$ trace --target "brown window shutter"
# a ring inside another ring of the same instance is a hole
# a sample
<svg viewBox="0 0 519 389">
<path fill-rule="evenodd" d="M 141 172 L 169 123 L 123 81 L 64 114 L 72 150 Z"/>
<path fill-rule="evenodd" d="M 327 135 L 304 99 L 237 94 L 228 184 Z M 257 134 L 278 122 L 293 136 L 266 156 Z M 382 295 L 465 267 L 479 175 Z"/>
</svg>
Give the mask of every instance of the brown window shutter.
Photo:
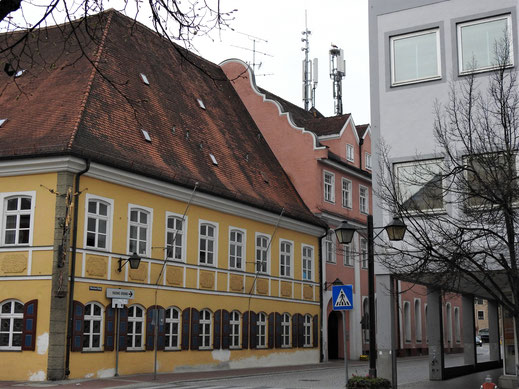
<svg viewBox="0 0 519 389">
<path fill-rule="evenodd" d="M 200 344 L 200 338 L 199 334 L 200 328 L 199 322 L 200 316 L 199 311 L 194 308 L 191 308 L 191 338 L 190 349 L 193 350 L 199 350 Z"/>
<path fill-rule="evenodd" d="M 159 318 L 161 315 L 163 319 L 161 322 L 159 319 L 158 328 L 158 332 L 157 349 L 160 350 L 164 350 L 165 348 L 165 313 L 166 315 L 165 309 L 161 306 L 156 306 L 159 311 Z"/>
<path fill-rule="evenodd" d="M 119 350 L 124 352 L 127 348 L 127 341 L 128 319 L 128 307 L 123 307 L 125 308 L 121 308 L 117 309 L 118 313 L 119 316 L 120 314 L 119 325 L 119 336 L 118 334 L 119 340 Z"/>
<path fill-rule="evenodd" d="M 282 333 L 281 321 L 282 317 L 280 313 L 276 312 L 275 315 L 275 347 L 277 348 L 281 348 L 281 331 Z"/>
<path fill-rule="evenodd" d="M 230 313 L 226 310 L 222 310 L 222 349 L 229 349 L 230 343 Z"/>
<path fill-rule="evenodd" d="M 298 336 L 297 334 L 298 340 L 298 347 L 304 347 L 304 316 L 301 314 L 297 314 L 298 328 Z"/>
<path fill-rule="evenodd" d="M 85 308 L 83 304 L 77 301 L 73 301 L 73 321 L 72 336 L 71 351 L 82 351 L 83 345 L 84 316 Z"/>
<path fill-rule="evenodd" d="M 34 351 L 35 349 L 36 332 L 37 316 L 37 310 L 38 300 L 31 300 L 24 305 L 23 325 L 22 336 L 22 350 L 29 350 Z"/>
<path fill-rule="evenodd" d="M 274 340 L 275 338 L 275 314 L 271 312 L 268 316 L 268 348 L 270 349 L 274 348 L 275 344 Z"/>
<path fill-rule="evenodd" d="M 318 345 L 319 336 L 319 332 L 318 315 L 314 315 L 313 318 L 312 331 L 313 329 L 313 347 L 317 347 Z"/>
<path fill-rule="evenodd" d="M 182 336 L 181 349 L 183 350 L 187 350 L 189 349 L 190 331 L 190 317 L 191 309 L 187 308 L 182 311 Z"/>
<path fill-rule="evenodd" d="M 249 347 L 249 341 L 248 343 L 249 335 L 249 311 L 248 311 L 243 314 L 242 323 L 242 348 L 244 349 L 248 349 Z"/>
<path fill-rule="evenodd" d="M 155 309 L 155 306 L 151 306 L 147 309 L 146 314 L 146 337 L 145 348 L 147 351 L 154 350 L 154 327 L 152 324 L 153 317 L 153 313 Z"/>
<path fill-rule="evenodd" d="M 111 306 L 111 304 L 108 304 L 105 309 L 105 325 L 104 332 L 105 330 L 104 337 L 104 351 L 113 351 L 115 343 L 115 330 L 116 320 L 115 322 L 116 309 Z"/>
<path fill-rule="evenodd" d="M 258 326 L 257 322 L 258 320 L 258 314 L 252 311 L 250 311 L 250 347 L 251 349 L 255 349 L 257 348 L 258 338 Z"/>
<path fill-rule="evenodd" d="M 291 342 L 291 347 L 298 347 L 298 314 L 294 314 L 291 318 L 292 323 L 291 324 L 292 337 Z"/>
<path fill-rule="evenodd" d="M 217 310 L 214 314 L 213 327 L 213 349 L 220 349 L 221 347 L 221 310 Z"/>
</svg>

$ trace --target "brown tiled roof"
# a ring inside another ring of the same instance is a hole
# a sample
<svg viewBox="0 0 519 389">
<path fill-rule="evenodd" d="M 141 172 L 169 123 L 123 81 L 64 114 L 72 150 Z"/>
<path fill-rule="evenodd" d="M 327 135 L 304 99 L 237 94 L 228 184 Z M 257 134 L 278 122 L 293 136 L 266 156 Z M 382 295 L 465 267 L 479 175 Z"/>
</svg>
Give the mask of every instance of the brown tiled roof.
<svg viewBox="0 0 519 389">
<path fill-rule="evenodd" d="M 266 95 L 266 98 L 277 101 L 281 105 L 283 112 L 287 112 L 290 113 L 292 119 L 297 126 L 303 127 L 319 136 L 338 134 L 351 115 L 347 114 L 330 117 L 324 117 L 318 110 L 313 107 L 310 111 L 308 111 L 262 88 L 258 88 L 260 92 Z"/>
<path fill-rule="evenodd" d="M 360 140 L 361 139 L 364 137 L 364 136 L 369 126 L 369 124 L 364 124 L 360 125 L 356 125 L 355 127 L 357 131 Z"/>
<path fill-rule="evenodd" d="M 197 180 L 200 190 L 278 213 L 284 207 L 286 216 L 314 224 L 322 224 L 306 207 L 264 139 L 221 68 L 170 43 L 152 31 L 115 11 L 108 11 L 89 18 L 89 24 L 96 27 L 94 43 L 84 33 L 84 26 L 78 29 L 86 55 L 98 64 L 101 73 L 95 71 L 86 57 L 81 55 L 78 44 L 73 42 L 64 43 L 64 34 L 54 26 L 27 42 L 34 52 L 34 58 L 24 58 L 20 66 L 27 69 L 22 77 L 15 78 L 0 74 L 0 117 L 9 119 L 0 129 L 0 159 L 62 155 L 72 155 L 191 188 Z M 146 85 L 140 78 L 139 73 L 146 74 L 150 85 Z M 152 142 L 145 141 L 141 128 L 149 133 Z M 210 153 L 214 155 L 219 166 L 212 164 Z M 202 99 L 206 109 L 200 107 L 196 99 Z M 0 60 L 4 62 L 13 60 L 5 55 Z M 0 36 L 0 50 L 5 39 Z"/>
</svg>

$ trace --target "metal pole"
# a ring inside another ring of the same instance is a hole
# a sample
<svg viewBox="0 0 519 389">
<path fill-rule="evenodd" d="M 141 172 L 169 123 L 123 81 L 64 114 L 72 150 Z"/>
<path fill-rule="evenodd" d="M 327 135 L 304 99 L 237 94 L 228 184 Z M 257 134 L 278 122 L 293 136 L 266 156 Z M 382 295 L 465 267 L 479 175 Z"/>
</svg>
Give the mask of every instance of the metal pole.
<svg viewBox="0 0 519 389">
<path fill-rule="evenodd" d="M 159 311 L 157 307 L 156 305 L 153 312 L 154 326 L 154 380 L 158 379 L 157 378 L 157 363 L 158 335 Z"/>
<path fill-rule="evenodd" d="M 374 235 L 373 218 L 372 214 L 367 216 L 368 240 L 368 285 L 369 319 L 369 377 L 377 377 L 376 364 L 377 353 L 376 348 L 376 335 L 375 298 L 375 287 L 374 283 L 375 279 L 374 268 Z"/>
<path fill-rule="evenodd" d="M 119 349 L 119 337 L 120 317 L 120 309 L 118 308 L 116 308 L 117 319 L 116 330 L 115 332 L 116 334 L 115 340 L 116 344 L 116 355 L 115 372 L 114 376 L 118 376 L 118 369 Z"/>
<path fill-rule="evenodd" d="M 348 377 L 349 377 L 348 373 L 348 369 L 347 348 L 347 341 L 346 320 L 346 311 L 342 310 L 343 322 L 343 343 L 344 355 L 345 375 L 345 388 L 347 388 L 348 384 Z"/>
</svg>

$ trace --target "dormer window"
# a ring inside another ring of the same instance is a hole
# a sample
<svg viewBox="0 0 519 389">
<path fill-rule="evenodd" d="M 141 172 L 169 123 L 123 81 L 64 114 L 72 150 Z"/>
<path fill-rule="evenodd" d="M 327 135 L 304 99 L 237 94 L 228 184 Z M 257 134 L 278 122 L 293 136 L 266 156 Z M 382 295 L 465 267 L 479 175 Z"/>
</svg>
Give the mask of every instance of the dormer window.
<svg viewBox="0 0 519 389">
<path fill-rule="evenodd" d="M 371 154 L 367 153 L 365 155 L 365 165 L 366 169 L 371 170 L 372 170 Z"/>
<path fill-rule="evenodd" d="M 204 103 L 201 99 L 197 99 L 198 103 L 201 108 L 205 110 L 206 108 Z"/>
<path fill-rule="evenodd" d="M 1 119 L 0 120 L 0 127 L 2 127 L 4 123 L 8 120 L 7 118 L 3 118 Z"/>
<path fill-rule="evenodd" d="M 146 141 L 151 143 L 151 138 L 149 134 L 146 130 L 142 129 L 141 130 L 143 135 Z"/>
<path fill-rule="evenodd" d="M 214 155 L 212 154 L 210 154 L 210 159 L 211 157 L 212 163 L 216 166 L 218 166 L 218 163 Z"/>
</svg>

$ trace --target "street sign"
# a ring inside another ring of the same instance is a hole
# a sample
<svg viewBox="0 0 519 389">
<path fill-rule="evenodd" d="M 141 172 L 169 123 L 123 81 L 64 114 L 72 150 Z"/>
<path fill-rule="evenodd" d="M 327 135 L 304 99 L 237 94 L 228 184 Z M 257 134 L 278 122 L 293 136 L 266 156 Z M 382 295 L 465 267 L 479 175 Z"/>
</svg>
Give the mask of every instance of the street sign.
<svg viewBox="0 0 519 389">
<path fill-rule="evenodd" d="M 112 308 L 124 308 L 125 305 L 128 304 L 128 299 L 120 298 L 112 298 Z"/>
<path fill-rule="evenodd" d="M 133 290 L 125 289 L 121 289 L 107 288 L 106 291 L 106 298 L 110 298 L 134 299 L 135 294 Z"/>
<path fill-rule="evenodd" d="M 332 298 L 333 310 L 353 310 L 353 285 L 341 285 L 337 286 L 332 286 Z"/>
</svg>

